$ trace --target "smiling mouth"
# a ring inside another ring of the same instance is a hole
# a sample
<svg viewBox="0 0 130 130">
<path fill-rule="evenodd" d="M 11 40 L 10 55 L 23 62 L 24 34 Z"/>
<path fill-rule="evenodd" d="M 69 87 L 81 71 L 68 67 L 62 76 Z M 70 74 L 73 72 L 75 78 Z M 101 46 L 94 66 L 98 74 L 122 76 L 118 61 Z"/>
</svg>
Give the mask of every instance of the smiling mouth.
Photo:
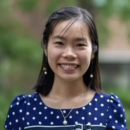
<svg viewBox="0 0 130 130">
<path fill-rule="evenodd" d="M 79 65 L 75 65 L 65 64 L 58 64 L 62 67 L 61 68 L 68 70 L 73 70 L 77 68 L 78 66 L 79 68 Z"/>
</svg>

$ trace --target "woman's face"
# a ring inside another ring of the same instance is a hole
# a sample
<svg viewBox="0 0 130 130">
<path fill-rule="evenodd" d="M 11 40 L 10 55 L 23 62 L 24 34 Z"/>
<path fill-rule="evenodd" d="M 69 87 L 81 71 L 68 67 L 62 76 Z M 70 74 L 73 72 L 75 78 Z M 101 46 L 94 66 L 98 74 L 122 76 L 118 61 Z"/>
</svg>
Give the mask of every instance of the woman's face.
<svg viewBox="0 0 130 130">
<path fill-rule="evenodd" d="M 49 40 L 47 48 L 45 51 L 46 55 L 48 59 L 48 62 L 56 77 L 66 81 L 74 81 L 80 79 L 82 79 L 84 74 L 87 70 L 90 64 L 91 59 L 92 55 L 92 47 L 91 40 L 89 35 L 88 30 L 84 25 L 83 27 L 83 23 L 79 21 L 75 21 L 68 29 L 68 27 L 71 22 L 69 19 L 68 21 L 64 21 L 57 24 L 49 38 Z"/>
</svg>

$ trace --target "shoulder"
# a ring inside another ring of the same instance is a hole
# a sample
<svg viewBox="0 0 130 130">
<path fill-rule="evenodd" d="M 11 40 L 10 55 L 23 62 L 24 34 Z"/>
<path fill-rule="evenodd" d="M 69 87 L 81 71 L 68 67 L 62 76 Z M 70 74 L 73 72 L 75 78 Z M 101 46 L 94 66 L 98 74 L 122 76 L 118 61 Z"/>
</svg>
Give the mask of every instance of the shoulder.
<svg viewBox="0 0 130 130">
<path fill-rule="evenodd" d="M 37 95 L 39 94 L 35 93 L 32 93 L 34 94 L 26 95 L 22 94 L 15 97 L 11 103 L 9 110 L 13 110 L 17 108 L 23 108 L 27 105 L 30 105 L 31 102 L 35 100 L 37 100 Z"/>
<path fill-rule="evenodd" d="M 120 110 L 121 110 L 125 111 L 124 110 L 121 100 L 118 98 L 119 97 L 114 94 L 113 93 L 109 94 L 104 93 L 100 93 L 99 95 L 101 99 L 102 97 L 102 101 L 103 99 L 105 103 L 106 102 L 108 106 L 108 110 L 110 108 L 114 108 L 112 109 L 116 108 Z"/>
<path fill-rule="evenodd" d="M 18 128 L 21 129 L 23 129 L 25 125 L 24 126 L 25 115 L 26 111 L 28 108 L 38 95 L 37 93 L 34 93 L 30 95 L 26 95 L 22 94 L 15 97 L 11 103 L 11 104 L 9 108 L 5 123 L 4 127 L 7 129 L 14 129 L 14 130 Z"/>
<path fill-rule="evenodd" d="M 116 95 L 112 93 L 113 94 L 108 94 L 102 93 L 98 96 L 100 96 L 100 98 L 104 98 L 104 102 L 106 103 L 107 107 L 107 127 L 110 129 L 120 129 L 124 130 L 127 129 L 126 124 L 125 110 L 124 109 L 120 99 Z"/>
<path fill-rule="evenodd" d="M 110 114 L 112 111 L 112 115 L 114 113 L 124 113 L 125 110 L 124 110 L 121 100 L 118 98 L 119 97 L 112 93 L 110 94 L 103 93 L 100 93 L 99 96 L 101 101 L 102 100 L 103 101 L 107 108 Z"/>
<path fill-rule="evenodd" d="M 99 96 L 97 96 L 100 100 L 104 101 L 105 104 L 105 102 L 109 104 L 114 103 L 112 104 L 117 104 L 117 106 L 121 106 L 122 104 L 119 98 L 117 98 L 119 97 L 112 93 L 111 94 L 107 94 L 102 92 L 103 93 L 95 93 Z"/>
</svg>

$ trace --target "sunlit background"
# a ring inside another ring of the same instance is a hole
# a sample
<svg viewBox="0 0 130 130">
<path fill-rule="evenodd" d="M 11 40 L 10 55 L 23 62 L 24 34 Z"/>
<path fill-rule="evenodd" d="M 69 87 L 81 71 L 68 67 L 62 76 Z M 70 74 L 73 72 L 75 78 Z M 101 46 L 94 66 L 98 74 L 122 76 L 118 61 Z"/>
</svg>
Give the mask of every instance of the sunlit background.
<svg viewBox="0 0 130 130">
<path fill-rule="evenodd" d="M 27 94 L 35 92 L 32 89 L 36 82 L 40 70 L 42 59 L 42 51 L 41 42 L 42 34 L 46 20 L 51 13 L 57 9 L 64 6 L 77 6 L 82 7 L 88 9 L 94 17 L 97 28 L 99 38 L 100 48 L 100 55 L 99 55 L 101 75 L 102 85 L 103 90 L 108 94 L 113 93 L 117 95 L 120 99 L 125 109 L 127 121 L 128 128 L 130 128 L 130 0 L 63 0 L 0 0 L 0 126 L 0 130 L 4 130 L 3 126 L 9 106 L 14 97 L 20 94 Z"/>
</svg>

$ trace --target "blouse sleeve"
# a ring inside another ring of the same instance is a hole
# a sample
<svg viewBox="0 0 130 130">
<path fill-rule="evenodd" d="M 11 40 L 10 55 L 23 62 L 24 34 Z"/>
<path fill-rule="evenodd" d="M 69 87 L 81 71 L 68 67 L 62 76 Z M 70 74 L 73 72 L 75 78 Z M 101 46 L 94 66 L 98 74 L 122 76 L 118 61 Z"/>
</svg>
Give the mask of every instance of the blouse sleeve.
<svg viewBox="0 0 130 130">
<path fill-rule="evenodd" d="M 20 95 L 16 97 L 15 97 L 12 102 L 9 108 L 8 112 L 4 126 L 5 129 L 8 130 L 23 130 L 24 128 L 24 119 L 25 121 L 24 116 L 24 112 L 26 105 L 25 107 L 26 102 L 25 97 L 24 95 Z"/>
<path fill-rule="evenodd" d="M 118 97 L 113 94 L 111 94 L 108 100 L 109 100 L 109 103 L 107 111 L 108 111 L 107 126 L 108 129 L 106 130 L 127 130 L 126 121 L 125 112 L 123 111 L 125 111 L 123 107 L 121 102 Z"/>
</svg>

